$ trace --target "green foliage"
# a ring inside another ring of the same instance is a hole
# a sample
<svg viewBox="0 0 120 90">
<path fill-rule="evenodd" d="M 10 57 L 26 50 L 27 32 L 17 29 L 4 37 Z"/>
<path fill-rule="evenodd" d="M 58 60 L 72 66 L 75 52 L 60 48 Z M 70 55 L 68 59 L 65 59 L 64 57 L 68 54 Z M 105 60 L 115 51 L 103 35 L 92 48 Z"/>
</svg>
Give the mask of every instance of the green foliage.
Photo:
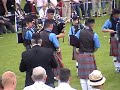
<svg viewBox="0 0 120 90">
<path fill-rule="evenodd" d="M 101 30 L 101 28 L 103 24 L 109 17 L 110 16 L 106 16 L 104 17 L 94 18 L 96 19 L 96 23 L 94 31 L 99 35 L 100 43 L 101 41 L 101 46 L 99 50 L 95 53 L 96 57 L 96 61 L 97 63 L 98 69 L 102 71 L 103 74 L 107 79 L 106 83 L 104 85 L 104 90 L 120 90 L 119 81 L 120 83 L 120 75 L 119 73 L 115 73 L 114 68 L 113 62 L 112 61 L 112 57 L 109 56 L 109 34 L 107 33 L 103 33 Z M 22 90 L 24 86 L 25 73 L 21 73 L 19 70 L 19 65 L 21 57 L 21 54 L 25 49 L 22 44 L 17 44 L 16 35 L 17 34 L 5 34 L 1 36 L 0 37 L 0 75 L 2 75 L 2 73 L 8 70 L 14 71 L 17 76 L 17 89 L 15 90 Z M 76 88 L 77 90 L 81 90 L 80 82 L 78 77 L 77 77 L 75 65 L 75 61 L 71 60 L 72 56 L 72 47 L 68 45 L 68 37 L 67 35 L 69 30 L 70 24 L 67 24 L 66 27 L 66 37 L 64 39 L 64 43 L 63 43 L 61 38 L 60 40 L 61 48 L 63 57 L 63 61 L 66 67 L 70 69 L 72 73 L 72 79 L 71 83 L 72 87 Z"/>
</svg>

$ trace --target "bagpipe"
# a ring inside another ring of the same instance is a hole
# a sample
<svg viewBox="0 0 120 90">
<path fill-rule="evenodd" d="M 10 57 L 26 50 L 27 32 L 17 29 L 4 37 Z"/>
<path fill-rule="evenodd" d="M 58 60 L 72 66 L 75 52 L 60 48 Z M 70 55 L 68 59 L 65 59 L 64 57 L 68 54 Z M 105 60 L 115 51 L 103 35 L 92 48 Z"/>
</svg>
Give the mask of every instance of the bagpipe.
<svg viewBox="0 0 120 90">
<path fill-rule="evenodd" d="M 33 12 L 25 13 L 25 12 L 18 3 L 17 6 L 17 8 L 15 10 L 15 26 L 17 34 L 17 42 L 19 43 L 23 43 L 24 39 L 23 41 L 23 35 L 22 34 L 24 33 L 24 29 L 26 24 L 26 20 L 24 20 L 28 17 L 31 17 L 34 21 L 35 26 L 33 27 L 37 28 L 37 23 L 41 21 L 38 20 L 38 15 L 37 14 Z"/>
</svg>

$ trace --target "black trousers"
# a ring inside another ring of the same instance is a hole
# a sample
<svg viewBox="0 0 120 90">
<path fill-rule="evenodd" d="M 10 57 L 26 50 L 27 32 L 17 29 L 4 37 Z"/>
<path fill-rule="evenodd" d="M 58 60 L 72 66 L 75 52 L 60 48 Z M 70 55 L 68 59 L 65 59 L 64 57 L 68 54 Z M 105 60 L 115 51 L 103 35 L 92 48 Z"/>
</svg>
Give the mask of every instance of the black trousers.
<svg viewBox="0 0 120 90">
<path fill-rule="evenodd" d="M 15 33 L 15 29 L 11 23 L 7 21 L 4 21 L 4 23 L 0 23 L 0 33 L 6 33 L 6 30 L 7 28 L 7 32 L 9 30 L 13 33 Z M 5 30 L 5 26 L 6 28 Z"/>
</svg>

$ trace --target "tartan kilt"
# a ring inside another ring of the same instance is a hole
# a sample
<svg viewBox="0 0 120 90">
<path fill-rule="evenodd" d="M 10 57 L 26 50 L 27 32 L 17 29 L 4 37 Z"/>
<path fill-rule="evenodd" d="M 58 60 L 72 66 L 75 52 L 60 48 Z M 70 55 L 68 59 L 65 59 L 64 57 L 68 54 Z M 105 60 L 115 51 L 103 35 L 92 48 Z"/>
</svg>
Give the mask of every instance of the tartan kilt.
<svg viewBox="0 0 120 90">
<path fill-rule="evenodd" d="M 98 69 L 97 68 L 95 60 L 94 55 L 89 53 L 84 53 L 86 54 L 79 54 L 78 67 L 78 74 L 79 78 L 84 79 L 88 79 L 89 74 L 94 70 Z"/>
<path fill-rule="evenodd" d="M 78 59 L 78 55 L 79 55 L 76 51 L 76 47 L 73 47 L 72 59 L 73 60 L 77 60 Z"/>
<path fill-rule="evenodd" d="M 58 65 L 57 68 L 53 68 L 54 75 L 55 77 L 59 75 L 60 69 L 64 67 L 63 63 L 62 62 L 62 57 L 61 52 L 54 52 L 54 56 L 56 61 L 57 61 Z"/>
<path fill-rule="evenodd" d="M 118 56 L 118 42 L 117 38 L 113 37 L 111 37 L 110 40 L 110 56 Z"/>
<path fill-rule="evenodd" d="M 120 64 L 120 41 L 118 44 L 118 53 L 117 60 Z"/>
</svg>

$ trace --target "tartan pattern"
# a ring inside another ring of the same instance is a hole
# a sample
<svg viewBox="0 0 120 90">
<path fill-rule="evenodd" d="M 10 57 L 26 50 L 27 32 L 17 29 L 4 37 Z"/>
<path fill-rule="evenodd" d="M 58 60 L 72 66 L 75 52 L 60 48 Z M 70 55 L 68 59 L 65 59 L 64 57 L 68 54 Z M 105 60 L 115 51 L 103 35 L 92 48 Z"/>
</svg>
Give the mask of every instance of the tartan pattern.
<svg viewBox="0 0 120 90">
<path fill-rule="evenodd" d="M 118 44 L 118 53 L 117 60 L 120 64 L 120 41 Z"/>
<path fill-rule="evenodd" d="M 117 38 L 113 37 L 111 37 L 110 42 L 110 56 L 118 56 L 118 42 Z"/>
<path fill-rule="evenodd" d="M 76 51 L 76 47 L 73 47 L 72 59 L 73 60 L 77 60 L 78 59 L 78 55 L 79 55 Z"/>
<path fill-rule="evenodd" d="M 88 79 L 89 74 L 94 70 L 98 69 L 97 68 L 95 61 L 94 55 L 89 53 L 84 53 L 86 54 L 79 54 L 78 67 L 78 74 L 79 78 L 84 79 Z"/>
<path fill-rule="evenodd" d="M 62 62 L 62 57 L 61 52 L 54 52 L 54 55 L 56 62 L 57 60 L 58 66 L 57 68 L 53 68 L 54 75 L 55 77 L 58 76 L 59 73 L 61 68 L 65 67 L 64 66 Z"/>
</svg>

